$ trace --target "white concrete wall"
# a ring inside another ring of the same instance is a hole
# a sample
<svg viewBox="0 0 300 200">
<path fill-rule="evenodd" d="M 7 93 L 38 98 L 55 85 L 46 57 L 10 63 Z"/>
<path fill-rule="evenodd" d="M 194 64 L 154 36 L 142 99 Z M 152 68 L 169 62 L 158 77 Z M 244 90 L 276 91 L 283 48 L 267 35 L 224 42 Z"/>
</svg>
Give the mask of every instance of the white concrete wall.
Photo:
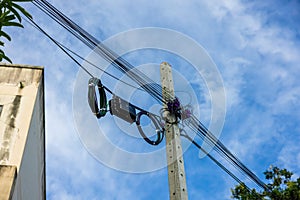
<svg viewBox="0 0 300 200">
<path fill-rule="evenodd" d="M 45 151 L 44 106 L 44 95 L 43 68 L 38 67 L 20 66 L 0 66 L 0 105 L 3 105 L 0 117 L 0 164 L 5 165 L 13 165 L 17 167 L 17 177 L 12 199 L 21 200 L 36 200 L 45 199 Z"/>
</svg>

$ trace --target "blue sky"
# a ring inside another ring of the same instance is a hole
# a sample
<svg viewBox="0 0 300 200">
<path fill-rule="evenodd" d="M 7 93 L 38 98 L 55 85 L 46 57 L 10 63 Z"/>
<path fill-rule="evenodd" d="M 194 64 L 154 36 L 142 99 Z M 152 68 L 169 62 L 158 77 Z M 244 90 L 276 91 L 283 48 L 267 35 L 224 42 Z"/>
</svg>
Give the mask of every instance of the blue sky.
<svg viewBox="0 0 300 200">
<path fill-rule="evenodd" d="M 65 1 L 52 0 L 51 3 L 100 40 L 105 40 L 121 32 L 137 28 L 156 27 L 171 29 L 183 33 L 202 45 L 215 63 L 222 77 L 226 96 L 226 116 L 220 140 L 250 168 L 254 173 L 263 178 L 262 172 L 272 164 L 293 171 L 296 177 L 300 175 L 300 128 L 299 124 L 300 114 L 300 73 L 299 69 L 300 57 L 300 5 L 299 1 L 220 1 L 216 0 L 206 1 L 201 0 L 179 1 L 123 1 L 95 0 L 85 1 L 81 0 Z M 80 139 L 73 116 L 73 93 L 79 68 L 51 42 L 25 22 L 25 29 L 7 29 L 14 39 L 5 48 L 6 54 L 11 57 L 14 63 L 45 66 L 46 120 L 47 199 L 168 199 L 167 168 L 147 173 L 136 174 L 117 171 L 102 164 L 87 152 Z M 184 155 L 189 199 L 230 199 L 230 189 L 236 184 L 233 180 L 206 157 L 201 159 L 198 156 L 198 150 L 191 145 Z M 24 4 L 35 20 L 53 36 L 85 57 L 91 52 L 31 4 Z M 129 61 L 138 65 L 153 63 L 159 64 L 164 59 L 172 60 L 171 55 L 152 51 L 138 51 L 126 56 Z M 196 92 L 203 91 L 201 102 L 200 115 L 207 124 L 210 117 L 210 102 L 206 87 L 202 83 L 203 88 L 194 88 Z M 102 122 L 104 127 L 118 137 L 123 138 L 121 132 L 117 134 L 111 127 L 110 116 Z M 185 70 L 180 64 L 185 63 L 174 59 L 178 65 L 174 68 L 187 79 L 191 79 L 192 74 L 184 74 Z M 135 141 L 138 149 L 144 147 L 151 152 L 151 148 L 141 139 Z M 238 173 L 241 179 L 252 184 Z M 117 141 L 124 144 L 128 141 Z"/>
</svg>

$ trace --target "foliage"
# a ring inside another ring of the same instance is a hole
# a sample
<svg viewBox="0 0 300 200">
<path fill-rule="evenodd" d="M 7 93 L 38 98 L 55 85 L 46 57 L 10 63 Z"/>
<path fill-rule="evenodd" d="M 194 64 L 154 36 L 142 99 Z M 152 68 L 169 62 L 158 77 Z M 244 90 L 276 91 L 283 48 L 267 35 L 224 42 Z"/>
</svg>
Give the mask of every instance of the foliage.
<svg viewBox="0 0 300 200">
<path fill-rule="evenodd" d="M 11 41 L 11 38 L 9 34 L 2 29 L 5 27 L 19 27 L 23 28 L 23 25 L 20 23 L 22 22 L 21 13 L 27 17 L 33 18 L 31 16 L 24 8 L 17 4 L 19 2 L 30 2 L 33 0 L 0 0 L 0 47 L 1 45 L 0 54 L 0 62 L 4 59 L 11 63 L 11 60 L 7 57 L 2 49 L 3 46 L 4 48 L 4 42 L 2 39 L 4 38 L 9 41 Z"/>
<path fill-rule="evenodd" d="M 263 200 L 267 199 L 276 200 L 300 200 L 300 177 L 295 181 L 290 180 L 293 174 L 285 169 L 280 169 L 277 167 L 272 167 L 271 165 L 270 169 L 264 172 L 265 178 L 271 183 L 267 184 L 269 189 L 270 190 L 266 190 L 259 192 L 254 189 L 250 191 L 246 189 L 248 188 L 243 183 L 235 187 L 235 189 L 231 189 L 233 199 L 248 200 Z"/>
</svg>

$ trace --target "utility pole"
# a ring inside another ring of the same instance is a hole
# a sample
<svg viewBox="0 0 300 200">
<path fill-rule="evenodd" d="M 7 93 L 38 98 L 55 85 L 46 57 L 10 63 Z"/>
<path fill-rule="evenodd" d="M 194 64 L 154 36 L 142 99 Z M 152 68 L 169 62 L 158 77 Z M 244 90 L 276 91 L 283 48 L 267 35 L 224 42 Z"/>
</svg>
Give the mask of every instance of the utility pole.
<svg viewBox="0 0 300 200">
<path fill-rule="evenodd" d="M 165 120 L 165 130 L 167 158 L 168 168 L 168 172 L 169 192 L 170 200 L 187 200 L 188 198 L 187 191 L 185 174 L 183 157 L 181 143 L 180 135 L 180 131 L 177 123 L 175 114 L 170 112 L 168 109 L 167 101 L 168 102 L 175 99 L 174 85 L 173 82 L 171 66 L 167 62 L 163 62 L 160 66 L 160 70 L 162 87 L 162 94 L 164 101 L 163 110 L 163 117 Z"/>
</svg>

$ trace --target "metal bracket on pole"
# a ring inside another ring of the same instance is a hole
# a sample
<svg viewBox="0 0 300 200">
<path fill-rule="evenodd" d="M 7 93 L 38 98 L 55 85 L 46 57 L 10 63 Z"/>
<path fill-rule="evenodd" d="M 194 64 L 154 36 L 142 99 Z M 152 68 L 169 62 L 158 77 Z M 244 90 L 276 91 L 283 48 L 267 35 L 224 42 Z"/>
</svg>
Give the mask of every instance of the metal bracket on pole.
<svg viewBox="0 0 300 200">
<path fill-rule="evenodd" d="M 167 103 L 175 99 L 174 85 L 173 82 L 171 66 L 168 63 L 164 62 L 160 65 L 161 80 L 162 86 L 162 95 L 164 100 L 163 111 L 163 117 L 166 121 L 165 126 L 166 148 L 167 154 L 168 170 L 169 192 L 170 196 L 170 200 L 187 200 L 188 198 L 187 191 L 185 174 L 183 157 L 180 136 L 180 131 L 176 121 L 176 116 L 168 111 L 168 107 Z"/>
</svg>

